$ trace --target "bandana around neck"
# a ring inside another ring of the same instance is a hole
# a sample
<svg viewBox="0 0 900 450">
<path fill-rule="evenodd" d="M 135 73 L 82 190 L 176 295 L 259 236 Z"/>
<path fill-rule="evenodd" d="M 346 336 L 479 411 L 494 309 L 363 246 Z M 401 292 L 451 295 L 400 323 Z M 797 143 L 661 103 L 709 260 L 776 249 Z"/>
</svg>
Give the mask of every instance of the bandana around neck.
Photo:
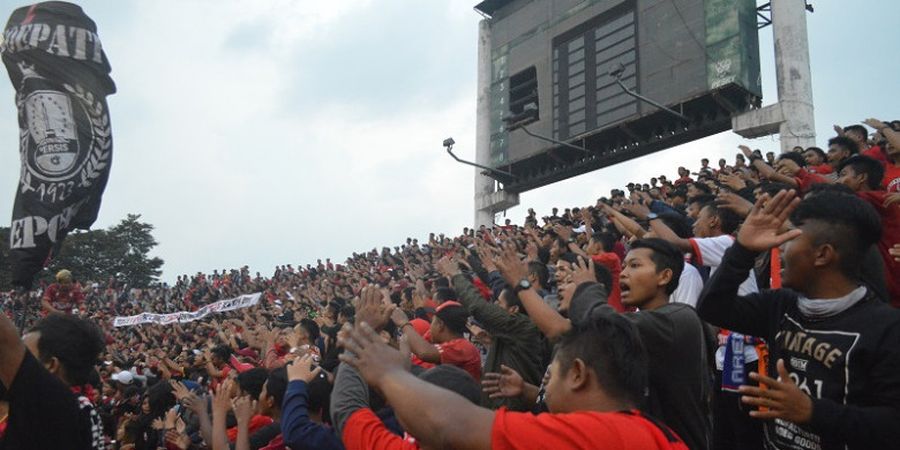
<svg viewBox="0 0 900 450">
<path fill-rule="evenodd" d="M 813 319 L 822 319 L 834 316 L 845 311 L 857 303 L 864 298 L 867 292 L 867 287 L 861 286 L 842 297 L 830 299 L 810 299 L 800 295 L 798 302 L 798 307 L 800 311 L 806 318 Z"/>
</svg>

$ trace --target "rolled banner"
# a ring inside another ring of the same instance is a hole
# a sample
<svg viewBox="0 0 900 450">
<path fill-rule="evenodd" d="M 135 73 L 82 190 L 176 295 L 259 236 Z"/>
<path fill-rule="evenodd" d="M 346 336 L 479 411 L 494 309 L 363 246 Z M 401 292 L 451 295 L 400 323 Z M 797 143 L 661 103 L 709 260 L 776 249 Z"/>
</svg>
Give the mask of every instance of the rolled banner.
<svg viewBox="0 0 900 450">
<path fill-rule="evenodd" d="M 96 24 L 75 4 L 52 1 L 19 8 L 12 13 L 4 31 L 0 52 L 14 88 L 20 133 L 19 148 L 21 160 L 20 178 L 15 197 L 10 234 L 10 261 L 13 285 L 29 289 L 35 276 L 58 251 L 67 233 L 73 229 L 88 229 L 96 220 L 112 162 L 112 138 L 106 97 L 117 90 L 109 75 L 111 69 L 97 33 Z"/>
</svg>

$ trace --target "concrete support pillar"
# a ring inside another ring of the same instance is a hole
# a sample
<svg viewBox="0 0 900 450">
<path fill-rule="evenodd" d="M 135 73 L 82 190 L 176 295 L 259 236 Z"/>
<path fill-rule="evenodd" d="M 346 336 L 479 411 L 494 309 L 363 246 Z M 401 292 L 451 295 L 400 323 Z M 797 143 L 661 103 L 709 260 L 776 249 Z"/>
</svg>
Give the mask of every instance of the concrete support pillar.
<svg viewBox="0 0 900 450">
<path fill-rule="evenodd" d="M 732 119 L 732 127 L 734 132 L 746 138 L 754 138 L 779 133 L 782 153 L 790 151 L 796 146 L 807 147 L 815 145 L 815 123 L 806 20 L 805 0 L 773 0 L 771 5 L 778 102 L 760 109 L 747 112 Z"/>
<path fill-rule="evenodd" d="M 815 123 L 805 5 L 805 0 L 776 0 L 771 2 L 778 97 L 782 107 L 783 120 L 779 128 L 782 152 L 787 152 L 796 146 L 807 147 L 815 145 Z"/>
<path fill-rule="evenodd" d="M 492 64 L 491 52 L 492 44 L 490 22 L 485 18 L 479 23 L 478 52 L 477 103 L 476 128 L 476 163 L 490 167 L 491 126 L 490 109 L 491 102 Z M 487 176 L 481 174 L 482 169 L 474 168 L 474 226 L 477 228 L 483 225 L 490 227 L 494 224 L 494 218 L 496 213 L 517 205 L 519 201 L 518 195 L 495 189 L 495 180 Z"/>
</svg>

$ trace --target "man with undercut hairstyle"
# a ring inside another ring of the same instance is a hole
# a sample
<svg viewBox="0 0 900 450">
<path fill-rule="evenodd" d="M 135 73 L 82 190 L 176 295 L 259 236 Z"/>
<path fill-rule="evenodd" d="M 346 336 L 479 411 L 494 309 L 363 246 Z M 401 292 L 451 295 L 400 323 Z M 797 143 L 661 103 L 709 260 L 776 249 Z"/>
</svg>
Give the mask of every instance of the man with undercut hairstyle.
<svg viewBox="0 0 900 450">
<path fill-rule="evenodd" d="M 845 193 L 826 191 L 807 197 L 801 202 L 794 191 L 782 191 L 773 197 L 761 195 L 702 294 L 698 308 L 701 317 L 714 325 L 765 338 L 769 344 L 771 364 L 765 374 L 752 373 L 751 378 L 766 387 L 741 386 L 742 402 L 760 409 L 751 411 L 751 416 L 763 420 L 767 447 L 775 449 L 855 449 L 894 448 L 900 440 L 900 326 L 900 312 L 880 302 L 860 281 L 860 261 L 868 248 L 880 239 L 882 229 L 877 212 L 862 199 Z M 737 289 L 749 272 L 757 254 L 784 245 L 783 288 L 740 296 Z M 788 217 L 794 228 L 785 228 Z"/>
</svg>

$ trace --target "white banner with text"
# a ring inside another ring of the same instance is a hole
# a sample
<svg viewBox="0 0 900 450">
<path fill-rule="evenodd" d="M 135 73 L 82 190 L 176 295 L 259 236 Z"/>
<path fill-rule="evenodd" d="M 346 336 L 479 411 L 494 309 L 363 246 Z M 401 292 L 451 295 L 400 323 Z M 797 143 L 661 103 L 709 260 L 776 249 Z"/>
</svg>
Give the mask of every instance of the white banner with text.
<svg viewBox="0 0 900 450">
<path fill-rule="evenodd" d="M 222 300 L 204 306 L 193 312 L 187 311 L 163 314 L 145 313 L 131 316 L 117 317 L 113 319 L 113 326 L 118 327 L 131 326 L 146 323 L 169 324 L 177 322 L 184 323 L 201 319 L 212 313 L 224 312 L 253 306 L 258 304 L 261 293 L 253 293 L 230 299 Z"/>
</svg>

